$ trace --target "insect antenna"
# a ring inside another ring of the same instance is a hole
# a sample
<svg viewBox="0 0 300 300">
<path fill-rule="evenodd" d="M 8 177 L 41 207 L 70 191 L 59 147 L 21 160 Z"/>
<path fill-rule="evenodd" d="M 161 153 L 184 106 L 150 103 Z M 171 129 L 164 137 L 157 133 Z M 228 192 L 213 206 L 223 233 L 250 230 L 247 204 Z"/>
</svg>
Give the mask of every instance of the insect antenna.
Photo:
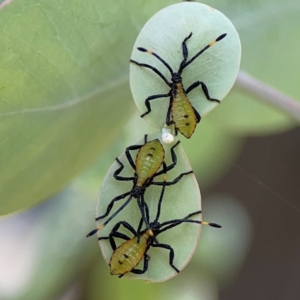
<svg viewBox="0 0 300 300">
<path fill-rule="evenodd" d="M 92 236 L 93 235 L 98 231 L 102 229 L 124 208 L 131 200 L 132 198 L 132 194 L 123 205 L 115 212 L 102 224 L 95 229 L 90 232 L 87 236 L 88 237 Z"/>
<path fill-rule="evenodd" d="M 142 63 L 140 63 L 134 60 L 130 59 L 130 62 L 142 67 L 148 68 L 155 72 L 158 76 L 160 76 L 167 85 L 171 87 L 171 84 L 161 72 L 154 67 L 150 65 Z"/>
<path fill-rule="evenodd" d="M 201 213 L 201 211 L 197 211 L 193 213 L 192 213 L 181 219 L 176 219 L 164 222 L 165 223 L 161 223 L 161 227 L 163 226 L 167 226 L 162 229 L 161 228 L 157 234 L 157 235 L 163 232 L 181 224 L 182 223 L 192 223 L 205 225 L 217 228 L 222 228 L 222 226 L 218 224 L 214 223 L 210 223 L 205 221 L 192 220 L 188 219 L 193 216 Z"/>
<path fill-rule="evenodd" d="M 171 74 L 172 76 L 174 72 L 173 71 L 169 64 L 165 61 L 158 55 L 150 50 L 144 49 L 146 48 L 138 47 L 137 49 L 142 52 L 146 52 L 154 56 L 158 59 L 167 67 Z"/>
<path fill-rule="evenodd" d="M 188 61 L 185 64 L 181 65 L 179 70 L 178 73 L 181 73 L 183 70 L 185 68 L 190 64 L 199 56 L 205 51 L 212 46 L 217 42 L 218 42 L 224 38 L 227 34 L 228 33 L 225 33 L 221 35 L 216 39 L 211 42 L 207 45 L 195 55 Z"/>
</svg>

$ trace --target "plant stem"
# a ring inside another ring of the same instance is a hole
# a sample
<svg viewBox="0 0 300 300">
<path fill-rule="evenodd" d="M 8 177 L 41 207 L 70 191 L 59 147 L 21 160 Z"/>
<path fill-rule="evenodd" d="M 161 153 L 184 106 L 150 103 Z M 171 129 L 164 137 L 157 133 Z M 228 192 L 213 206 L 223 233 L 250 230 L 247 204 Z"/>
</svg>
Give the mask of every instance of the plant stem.
<svg viewBox="0 0 300 300">
<path fill-rule="evenodd" d="M 294 118 L 300 122 L 300 103 L 291 97 L 285 95 L 279 91 L 272 87 L 256 79 L 250 75 L 243 71 L 240 71 L 237 78 L 236 83 L 235 82 L 236 87 L 240 88 L 244 90 L 250 94 L 258 97 L 264 100 L 268 103 L 284 111 Z"/>
</svg>

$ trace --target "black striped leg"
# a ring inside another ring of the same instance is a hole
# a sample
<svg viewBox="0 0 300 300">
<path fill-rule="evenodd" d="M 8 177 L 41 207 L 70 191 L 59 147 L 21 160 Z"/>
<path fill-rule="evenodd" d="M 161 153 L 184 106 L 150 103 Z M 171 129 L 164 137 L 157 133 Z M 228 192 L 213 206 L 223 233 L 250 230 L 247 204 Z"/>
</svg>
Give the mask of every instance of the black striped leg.
<svg viewBox="0 0 300 300">
<path fill-rule="evenodd" d="M 148 269 L 149 256 L 146 253 L 144 256 L 144 263 L 143 268 L 142 270 L 138 269 L 133 269 L 129 272 L 131 272 L 135 274 L 144 274 Z M 119 278 L 123 277 L 124 274 L 123 274 L 119 276 Z"/>
<path fill-rule="evenodd" d="M 177 157 L 174 149 L 177 147 L 180 142 L 179 140 L 175 145 L 172 146 L 170 150 L 172 159 L 172 163 L 168 166 L 167 165 L 165 170 L 163 169 L 155 174 L 152 178 L 153 178 L 160 175 L 165 173 L 170 170 L 174 168 L 177 163 Z"/>
<path fill-rule="evenodd" d="M 124 234 L 117 232 L 113 233 L 112 232 L 109 236 L 105 237 L 99 237 L 98 240 L 104 240 L 108 239 L 110 243 L 112 249 L 114 252 L 117 248 L 114 238 L 118 238 L 122 239 L 126 241 L 130 240 L 130 238 Z"/>
<path fill-rule="evenodd" d="M 180 181 L 182 177 L 186 175 L 194 173 L 193 172 L 193 170 L 190 171 L 182 173 L 173 180 L 174 181 L 168 182 L 167 181 L 161 182 L 152 182 L 149 184 L 153 185 L 157 185 L 160 186 L 164 185 L 168 186 L 173 185 Z"/>
<path fill-rule="evenodd" d="M 138 150 L 143 146 L 145 145 L 133 145 L 128 147 L 127 147 L 125 151 L 125 155 L 126 155 L 128 161 L 133 169 L 136 170 L 136 166 L 134 162 L 130 153 L 130 151 L 137 150 Z"/>
<path fill-rule="evenodd" d="M 162 248 L 168 250 L 169 250 L 169 263 L 172 268 L 178 273 L 180 272 L 175 266 L 173 262 L 174 260 L 174 250 L 170 245 L 164 244 L 151 244 L 152 247 Z"/>
<path fill-rule="evenodd" d="M 143 117 L 151 112 L 151 108 L 150 101 L 153 100 L 161 98 L 169 97 L 170 95 L 170 93 L 166 94 L 162 94 L 154 95 L 147 97 L 145 101 L 145 105 L 147 109 L 148 110 L 144 113 L 139 116 L 142 117 L 143 119 Z"/>
<path fill-rule="evenodd" d="M 207 86 L 203 83 L 205 82 L 197 81 L 195 82 L 190 86 L 189 87 L 186 91 L 186 95 L 187 94 L 194 89 L 200 85 L 201 85 L 202 90 L 205 95 L 207 99 L 207 100 L 212 101 L 214 101 L 220 103 L 220 100 L 216 99 L 210 97 Z"/>
<path fill-rule="evenodd" d="M 192 32 L 183 40 L 182 45 L 183 59 L 180 65 L 179 71 L 181 74 L 181 71 L 186 63 L 188 55 L 188 49 L 186 45 L 186 41 L 191 38 L 192 34 Z"/>
<path fill-rule="evenodd" d="M 116 160 L 120 165 L 120 166 L 114 173 L 114 175 L 113 175 L 116 180 L 123 181 L 132 181 L 136 178 L 134 177 L 127 177 L 119 176 L 119 175 L 124 168 L 124 165 L 117 157 Z M 134 168 L 135 170 L 135 166 L 134 164 Z"/>
</svg>

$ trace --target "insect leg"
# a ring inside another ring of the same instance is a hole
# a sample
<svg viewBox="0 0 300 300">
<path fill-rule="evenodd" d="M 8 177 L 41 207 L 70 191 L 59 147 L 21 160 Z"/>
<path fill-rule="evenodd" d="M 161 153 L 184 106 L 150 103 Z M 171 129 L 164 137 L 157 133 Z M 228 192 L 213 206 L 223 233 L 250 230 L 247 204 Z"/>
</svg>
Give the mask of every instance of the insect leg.
<svg viewBox="0 0 300 300">
<path fill-rule="evenodd" d="M 194 82 L 186 91 L 186 95 L 187 94 L 194 89 L 200 85 L 201 85 L 203 91 L 207 99 L 207 100 L 214 101 L 220 103 L 220 100 L 216 99 L 210 97 L 207 86 L 202 82 L 200 81 L 196 81 L 198 82 Z"/>
<path fill-rule="evenodd" d="M 125 221 L 122 221 L 121 224 L 122 225 L 134 235 L 136 235 L 136 231 L 135 230 L 130 224 Z"/>
<path fill-rule="evenodd" d="M 107 209 L 104 215 L 98 217 L 94 220 L 98 220 L 103 218 L 107 216 L 110 212 L 114 204 L 114 202 L 118 201 L 124 198 L 129 195 L 130 195 L 130 192 L 126 192 L 128 193 L 125 193 L 114 198 L 112 200 L 107 207 Z M 131 200 L 131 197 L 130 198 Z"/>
<path fill-rule="evenodd" d="M 147 106 L 147 111 L 144 113 L 140 115 L 140 117 L 144 117 L 146 115 L 151 112 L 151 106 L 149 101 L 154 100 L 160 98 L 168 97 L 170 96 L 169 93 L 167 94 L 161 94 L 149 96 L 150 97 L 146 98 L 145 103 L 146 108 Z"/>
<path fill-rule="evenodd" d="M 175 147 L 179 145 L 180 141 L 179 141 L 174 145 L 172 146 L 170 150 L 172 159 L 172 164 L 167 167 L 167 171 L 171 170 L 177 163 L 177 157 L 175 151 L 174 152 Z"/>
<path fill-rule="evenodd" d="M 133 235 L 136 235 L 136 231 L 135 230 L 130 224 L 125 221 L 119 221 L 117 224 L 116 223 L 112 229 L 111 233 L 113 233 L 117 232 L 121 225 L 123 225 L 123 227 L 130 231 Z"/>
<path fill-rule="evenodd" d="M 194 111 L 196 118 L 197 123 L 199 123 L 201 119 L 201 117 L 197 110 L 193 107 L 192 107 Z"/>
<path fill-rule="evenodd" d="M 165 191 L 165 185 L 163 185 L 162 189 L 158 203 L 158 207 L 156 217 L 154 222 L 158 221 L 159 217 L 160 217 L 161 207 L 162 202 L 164 193 Z"/>
<path fill-rule="evenodd" d="M 142 200 L 141 202 L 143 206 L 145 213 L 145 221 L 146 219 L 145 223 L 148 224 L 149 224 L 150 220 L 149 209 L 147 203 L 145 201 L 143 193 L 141 196 Z M 142 222 L 139 226 L 140 230 L 142 226 Z"/>
<path fill-rule="evenodd" d="M 180 142 L 179 140 L 175 145 L 172 146 L 170 150 L 172 159 L 172 163 L 164 169 L 164 168 L 160 171 L 155 174 L 152 178 L 153 178 L 167 172 L 168 171 L 174 168 L 174 167 L 177 163 L 177 157 L 175 152 L 174 149 Z M 164 164 L 163 167 L 165 167 Z"/>
<path fill-rule="evenodd" d="M 149 256 L 146 253 L 144 256 L 144 265 L 142 270 L 136 269 L 132 269 L 131 272 L 135 274 L 144 274 L 148 269 Z"/>
<path fill-rule="evenodd" d="M 169 250 L 170 251 L 169 256 L 169 263 L 172 268 L 178 273 L 181 272 L 174 266 L 173 262 L 174 258 L 174 250 L 170 245 L 164 244 L 151 244 L 152 247 L 157 247 Z"/>
<path fill-rule="evenodd" d="M 146 204 L 143 197 L 138 197 L 137 200 L 138 205 L 141 213 L 142 214 L 142 218 L 144 221 L 148 229 L 149 226 L 149 223 L 146 217 L 145 216 L 145 208 L 146 210 L 145 206 Z M 138 237 L 138 243 L 139 241 L 139 236 Z M 139 234 L 139 232 L 137 233 Z"/>
<path fill-rule="evenodd" d="M 186 45 L 186 41 L 191 38 L 192 34 L 192 32 L 183 40 L 182 44 L 183 58 L 183 59 L 180 65 L 180 70 L 181 70 L 185 63 L 186 63 L 188 55 L 188 50 Z"/>
<path fill-rule="evenodd" d="M 110 244 L 113 251 L 115 251 L 117 248 L 114 238 L 119 238 L 123 239 L 127 241 L 131 239 L 130 238 L 124 234 L 117 232 L 111 232 L 108 237 L 99 237 L 98 240 L 104 240 L 109 239 Z"/>
<path fill-rule="evenodd" d="M 178 134 L 178 130 L 175 126 L 175 136 L 179 135 Z"/>
<path fill-rule="evenodd" d="M 171 182 L 165 182 L 165 185 L 173 185 L 180 181 L 182 177 L 186 175 L 194 173 L 193 172 L 193 170 L 189 170 L 191 171 L 184 172 L 182 173 Z"/>
<path fill-rule="evenodd" d="M 146 133 L 144 136 L 144 143 L 145 145 L 148 141 L 147 142 L 148 135 Z"/>
<path fill-rule="evenodd" d="M 124 167 L 124 165 L 117 157 L 116 160 L 120 165 L 120 166 L 114 173 L 114 175 L 113 175 L 116 180 L 123 181 L 128 181 L 133 180 L 136 178 L 134 177 L 129 177 L 117 176 L 120 174 Z"/>
<path fill-rule="evenodd" d="M 144 223 L 146 224 L 146 228 L 148 228 L 150 227 L 149 222 L 150 222 L 149 209 L 147 204 L 144 199 L 144 195 L 141 195 L 142 199 L 142 203 L 143 207 L 145 210 L 142 214 L 142 217 L 139 223 L 138 228 L 136 234 L 138 244 L 140 241 L 140 237 L 142 229 L 143 222 Z"/>
<path fill-rule="evenodd" d="M 114 252 L 117 248 L 114 238 L 120 238 L 125 240 L 126 241 L 130 240 L 130 238 L 124 234 L 117 232 L 113 233 L 115 234 L 110 234 L 109 237 L 110 244 L 112 248 L 112 249 Z M 98 240 L 100 239 L 99 237 Z"/>
<path fill-rule="evenodd" d="M 142 217 L 139 223 L 137 231 L 135 235 L 137 238 L 137 243 L 141 242 L 140 241 L 141 231 L 144 220 L 144 218 Z M 147 224 L 150 222 L 146 223 Z"/>
<path fill-rule="evenodd" d="M 133 227 L 125 221 L 120 221 L 114 226 L 111 232 L 108 237 L 99 237 L 98 240 L 100 240 L 109 239 L 112 249 L 115 251 L 117 247 L 116 246 L 114 239 L 115 238 L 120 238 L 126 240 L 126 241 L 131 239 L 126 235 L 117 231 L 122 224 L 126 229 L 128 229 L 135 237 L 136 233 Z"/>
<path fill-rule="evenodd" d="M 160 186 L 164 185 L 168 186 L 173 185 L 180 181 L 182 177 L 186 175 L 194 173 L 193 172 L 193 170 L 192 170 L 182 173 L 173 180 L 174 181 L 168 182 L 167 181 L 161 182 L 151 182 L 151 184 Z"/>
<path fill-rule="evenodd" d="M 127 159 L 134 170 L 136 170 L 136 166 L 129 151 L 137 150 L 141 148 L 141 147 L 145 145 L 133 145 L 128 147 L 127 147 L 125 151 L 125 152 Z"/>
<path fill-rule="evenodd" d="M 166 118 L 166 125 L 168 126 L 174 123 L 172 119 L 171 121 L 171 112 L 173 99 L 172 95 L 171 95 L 169 103 L 169 105 Z"/>
</svg>

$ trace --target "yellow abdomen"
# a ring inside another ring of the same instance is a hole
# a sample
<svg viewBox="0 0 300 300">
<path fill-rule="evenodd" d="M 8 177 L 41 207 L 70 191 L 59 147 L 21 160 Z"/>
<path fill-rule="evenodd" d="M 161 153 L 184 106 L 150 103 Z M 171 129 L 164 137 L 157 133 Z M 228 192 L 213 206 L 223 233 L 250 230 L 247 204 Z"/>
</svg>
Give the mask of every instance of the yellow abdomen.
<svg viewBox="0 0 300 300">
<path fill-rule="evenodd" d="M 147 248 L 149 236 L 148 230 L 140 236 L 139 244 L 137 241 L 137 236 L 125 242 L 118 247 L 113 254 L 110 261 L 110 271 L 111 275 L 122 275 L 129 272 L 138 265 L 144 256 Z"/>
<path fill-rule="evenodd" d="M 182 134 L 187 138 L 191 137 L 196 127 L 197 123 L 197 119 L 193 108 L 184 91 L 181 82 L 177 86 L 177 93 L 173 95 L 173 100 L 171 110 L 171 116 L 176 128 Z"/>
<path fill-rule="evenodd" d="M 136 157 L 136 172 L 138 177 L 136 186 L 141 186 L 145 183 L 147 179 L 155 175 L 164 160 L 164 149 L 161 143 L 158 139 L 150 141 L 143 146 L 141 148 L 138 153 Z"/>
</svg>

